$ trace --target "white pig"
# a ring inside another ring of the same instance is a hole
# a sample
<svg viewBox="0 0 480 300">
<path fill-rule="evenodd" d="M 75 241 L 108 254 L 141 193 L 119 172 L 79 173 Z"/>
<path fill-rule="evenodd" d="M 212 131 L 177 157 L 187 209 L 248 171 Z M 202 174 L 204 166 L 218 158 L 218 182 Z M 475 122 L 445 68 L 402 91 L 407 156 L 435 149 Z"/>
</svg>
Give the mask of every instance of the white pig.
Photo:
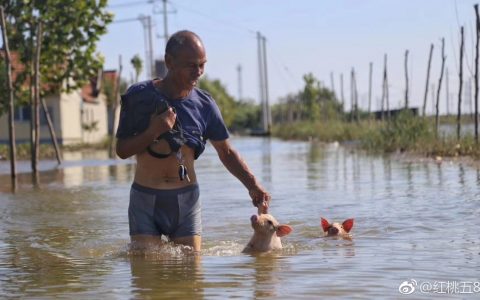
<svg viewBox="0 0 480 300">
<path fill-rule="evenodd" d="M 254 233 L 250 241 L 244 249 L 243 252 L 245 253 L 256 252 L 266 252 L 277 249 L 282 249 L 282 245 L 280 237 L 286 236 L 291 233 L 293 229 L 288 225 L 281 225 L 272 215 L 268 214 L 262 214 L 258 215 L 252 215 L 250 219 L 251 223 Z"/>
</svg>

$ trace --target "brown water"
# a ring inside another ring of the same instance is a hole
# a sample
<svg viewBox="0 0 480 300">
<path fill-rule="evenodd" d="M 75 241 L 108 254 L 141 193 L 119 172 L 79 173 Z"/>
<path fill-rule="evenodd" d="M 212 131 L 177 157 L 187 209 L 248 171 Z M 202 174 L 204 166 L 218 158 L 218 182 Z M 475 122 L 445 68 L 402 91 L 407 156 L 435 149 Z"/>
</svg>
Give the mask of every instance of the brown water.
<svg viewBox="0 0 480 300">
<path fill-rule="evenodd" d="M 294 232 L 283 239 L 284 248 L 281 252 L 257 256 L 240 253 L 252 233 L 248 218 L 255 212 L 244 188 L 221 165 L 211 146 L 197 163 L 203 209 L 203 254 L 199 258 L 186 255 L 177 247 L 156 248 L 144 255 L 133 254 L 129 249 L 127 210 L 129 190 L 134 170 L 133 161 L 109 161 L 102 152 L 71 155 L 60 169 L 52 169 L 54 162 L 42 162 L 41 190 L 30 188 L 30 174 L 20 174 L 18 192 L 11 195 L 7 163 L 0 163 L 0 234 L 0 295 L 5 298 L 64 299 L 223 299 L 228 298 L 251 299 L 338 299 L 433 298 L 480 298 L 480 171 L 460 164 L 398 161 L 387 157 L 371 156 L 333 145 L 324 146 L 300 142 L 285 142 L 273 139 L 236 138 L 232 142 L 272 194 L 273 200 L 270 212 L 281 222 L 293 226 Z M 354 216 L 353 241 L 321 237 L 320 216 L 337 222 Z M 416 289 L 411 295 L 401 295 L 398 287 L 405 281 Z M 24 163 L 19 170 L 28 171 L 30 164 Z M 447 282 L 458 289 L 447 290 Z M 440 296 L 434 292 L 451 292 Z M 433 291 L 427 292 L 430 283 Z"/>
</svg>

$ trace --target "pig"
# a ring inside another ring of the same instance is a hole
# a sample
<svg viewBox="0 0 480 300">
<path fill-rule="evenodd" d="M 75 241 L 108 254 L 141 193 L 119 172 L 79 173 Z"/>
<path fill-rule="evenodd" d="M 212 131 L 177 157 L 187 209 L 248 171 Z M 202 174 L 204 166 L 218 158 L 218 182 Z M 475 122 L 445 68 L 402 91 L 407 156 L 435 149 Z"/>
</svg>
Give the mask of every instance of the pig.
<svg viewBox="0 0 480 300">
<path fill-rule="evenodd" d="M 242 252 L 244 253 L 259 252 L 269 252 L 267 251 L 282 249 L 282 245 L 280 237 L 286 236 L 291 233 L 293 229 L 288 225 L 281 225 L 272 215 L 268 214 L 262 214 L 258 215 L 252 215 L 250 219 L 251 223 L 254 233 L 251 239 L 247 245 Z"/>
<path fill-rule="evenodd" d="M 325 236 L 338 236 L 348 238 L 350 237 L 349 231 L 350 232 L 352 228 L 354 223 L 354 219 L 353 218 L 349 219 L 346 219 L 342 224 L 336 223 L 329 223 L 329 221 L 323 218 L 321 218 L 321 225 Z"/>
</svg>

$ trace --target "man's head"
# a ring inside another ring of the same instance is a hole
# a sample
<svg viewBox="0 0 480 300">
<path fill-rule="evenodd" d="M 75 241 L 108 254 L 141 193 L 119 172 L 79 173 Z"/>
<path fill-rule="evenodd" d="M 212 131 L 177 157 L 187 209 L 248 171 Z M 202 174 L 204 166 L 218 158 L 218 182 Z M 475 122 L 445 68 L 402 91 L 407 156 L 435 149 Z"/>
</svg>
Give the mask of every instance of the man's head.
<svg viewBox="0 0 480 300">
<path fill-rule="evenodd" d="M 173 79 L 183 88 L 192 88 L 197 84 L 198 80 L 203 73 L 206 60 L 206 53 L 202 42 L 198 35 L 190 31 L 184 30 L 174 33 L 168 40 L 165 51 L 165 60 L 169 75 Z"/>
</svg>

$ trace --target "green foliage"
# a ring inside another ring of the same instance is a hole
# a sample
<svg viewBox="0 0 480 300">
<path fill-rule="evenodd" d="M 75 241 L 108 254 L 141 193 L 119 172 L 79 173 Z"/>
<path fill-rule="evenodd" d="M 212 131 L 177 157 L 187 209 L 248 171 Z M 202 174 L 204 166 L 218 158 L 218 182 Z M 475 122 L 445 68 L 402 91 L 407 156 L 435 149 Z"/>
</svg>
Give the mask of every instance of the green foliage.
<svg viewBox="0 0 480 300">
<path fill-rule="evenodd" d="M 242 131 L 249 129 L 258 128 L 260 121 L 261 107 L 253 103 L 253 101 L 235 101 L 233 97 L 229 95 L 226 89 L 219 80 L 211 80 L 204 76 L 199 83 L 199 87 L 212 95 L 220 109 L 226 125 L 231 131 Z"/>
<path fill-rule="evenodd" d="M 320 91 L 320 82 L 310 73 L 303 77 L 305 84 L 304 90 L 301 93 L 300 100 L 303 105 L 303 113 L 308 119 L 312 121 L 314 120 L 318 120 L 320 116 L 320 104 L 318 100 Z"/>
<path fill-rule="evenodd" d="M 311 122 L 322 120 L 328 120 L 343 119 L 343 111 L 342 106 L 337 100 L 333 92 L 321 86 L 320 82 L 310 73 L 303 76 L 305 84 L 304 88 L 296 94 L 291 94 L 280 100 L 278 104 L 273 105 L 272 112 L 273 120 L 277 123 L 290 123 L 294 121 L 303 121 L 307 120 Z"/>
<path fill-rule="evenodd" d="M 105 94 L 106 98 L 107 107 L 112 107 L 115 101 L 115 96 L 114 98 L 115 90 L 115 85 L 116 83 L 112 80 L 107 80 L 103 79 L 102 88 L 102 92 Z M 128 85 L 128 84 L 122 77 L 120 80 L 120 84 L 119 93 L 121 94 L 127 89 Z"/>
<path fill-rule="evenodd" d="M 42 42 L 40 62 L 40 69 L 42 85 L 42 94 L 77 88 L 96 75 L 97 71 L 103 66 L 103 58 L 96 51 L 96 45 L 102 35 L 107 32 L 107 26 L 113 19 L 113 15 L 106 11 L 107 0 L 49 0 L 35 1 L 7 0 L 5 4 L 5 12 L 8 20 L 7 29 L 11 51 L 19 54 L 21 61 L 25 67 L 25 71 L 20 73 L 15 83 L 16 88 L 24 86 L 27 81 L 32 66 L 35 47 L 37 43 L 37 29 L 40 22 L 43 26 Z"/>
<path fill-rule="evenodd" d="M 203 77 L 199 82 L 199 88 L 203 89 L 210 93 L 215 100 L 220 109 L 226 125 L 229 127 L 233 124 L 235 113 L 235 102 L 232 96 L 228 94 L 226 89 L 219 80 L 210 80 L 206 77 Z"/>
<path fill-rule="evenodd" d="M 137 53 L 130 61 L 135 71 L 135 75 L 136 77 L 135 81 L 138 82 L 140 73 L 142 72 L 143 68 L 143 62 L 139 55 Z"/>
<path fill-rule="evenodd" d="M 236 103 L 234 114 L 233 121 L 229 129 L 232 131 L 243 131 L 247 129 L 254 129 L 259 127 L 261 116 L 261 106 L 257 105 L 252 102 L 247 102 L 241 101 Z"/>
<path fill-rule="evenodd" d="M 364 136 L 366 136 L 370 130 L 371 125 L 367 122 L 363 122 L 356 124 L 349 123 L 338 120 L 334 120 L 327 122 L 322 122 L 318 121 L 314 122 L 308 121 L 303 121 L 291 123 L 279 124 L 274 124 L 272 131 L 272 135 L 285 139 L 293 139 L 304 140 L 313 139 L 325 142 L 332 142 L 336 141 L 340 142 L 349 141 L 362 140 Z"/>
<path fill-rule="evenodd" d="M 95 121 L 82 123 L 82 129 L 88 132 L 93 132 L 98 130 L 98 120 Z"/>
<path fill-rule="evenodd" d="M 426 141 L 433 142 L 435 139 L 434 133 L 429 124 L 425 119 L 414 116 L 410 111 L 404 111 L 390 121 L 382 125 L 379 129 L 371 131 L 364 139 L 363 143 L 366 148 L 372 150 L 377 149 L 381 149 L 386 152 L 413 150 L 417 150 L 422 148 Z"/>
</svg>

